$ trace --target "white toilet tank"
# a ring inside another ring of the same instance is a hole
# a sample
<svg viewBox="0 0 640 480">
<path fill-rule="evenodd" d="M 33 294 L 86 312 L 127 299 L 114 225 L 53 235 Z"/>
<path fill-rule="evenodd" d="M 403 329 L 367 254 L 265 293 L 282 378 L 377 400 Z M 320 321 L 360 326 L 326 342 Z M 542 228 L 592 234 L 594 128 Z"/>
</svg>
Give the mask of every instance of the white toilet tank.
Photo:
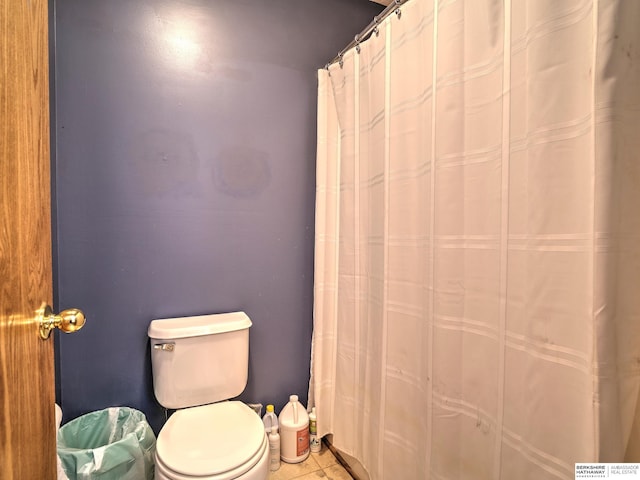
<svg viewBox="0 0 640 480">
<path fill-rule="evenodd" d="M 249 329 L 252 324 L 248 316 L 243 312 L 229 313 L 153 320 L 147 330 L 150 340 L 154 393 L 159 403 L 166 408 L 177 409 L 207 404 L 233 398 L 239 395 L 246 387 L 248 372 L 249 340 Z"/>
</svg>

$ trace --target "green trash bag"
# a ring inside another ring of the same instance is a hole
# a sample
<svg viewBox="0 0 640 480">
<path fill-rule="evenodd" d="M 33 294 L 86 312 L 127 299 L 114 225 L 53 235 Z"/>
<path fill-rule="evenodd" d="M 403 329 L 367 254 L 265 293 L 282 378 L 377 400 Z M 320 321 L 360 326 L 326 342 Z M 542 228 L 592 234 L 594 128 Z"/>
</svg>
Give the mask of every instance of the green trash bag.
<svg viewBox="0 0 640 480">
<path fill-rule="evenodd" d="M 70 480 L 154 480 L 154 458 L 156 438 L 143 413 L 135 409 L 124 407 L 113 407 L 83 415 L 62 426 L 58 433 L 57 450 L 62 466 Z"/>
</svg>

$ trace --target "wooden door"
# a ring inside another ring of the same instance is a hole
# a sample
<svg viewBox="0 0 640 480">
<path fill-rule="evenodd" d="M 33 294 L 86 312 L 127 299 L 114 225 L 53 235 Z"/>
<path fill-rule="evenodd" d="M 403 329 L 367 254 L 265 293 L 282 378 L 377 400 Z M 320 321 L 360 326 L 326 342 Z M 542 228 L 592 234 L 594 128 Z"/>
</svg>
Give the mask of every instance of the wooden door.
<svg viewBox="0 0 640 480">
<path fill-rule="evenodd" d="M 40 339 L 34 313 L 43 302 L 52 303 L 52 285 L 50 195 L 48 38 L 47 0 L 18 1 L 0 1 L 0 410 L 0 478 L 8 480 L 52 480 L 56 478 L 55 451 L 53 337 L 45 341 Z"/>
</svg>

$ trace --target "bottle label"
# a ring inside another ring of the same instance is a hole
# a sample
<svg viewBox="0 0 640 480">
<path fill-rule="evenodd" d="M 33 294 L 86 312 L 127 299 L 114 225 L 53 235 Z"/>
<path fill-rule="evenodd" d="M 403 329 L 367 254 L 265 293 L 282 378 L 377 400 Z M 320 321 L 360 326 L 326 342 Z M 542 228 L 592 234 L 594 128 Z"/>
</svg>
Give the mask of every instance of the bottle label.
<svg viewBox="0 0 640 480">
<path fill-rule="evenodd" d="M 316 434 L 311 434 L 310 437 L 310 451 L 316 453 L 321 451 L 321 447 L 320 440 L 317 436 Z"/>
<path fill-rule="evenodd" d="M 301 456 L 305 454 L 309 451 L 309 432 L 308 428 L 303 428 L 305 429 L 298 430 L 296 434 L 296 440 L 297 438 L 296 446 L 297 444 L 296 456 Z"/>
</svg>

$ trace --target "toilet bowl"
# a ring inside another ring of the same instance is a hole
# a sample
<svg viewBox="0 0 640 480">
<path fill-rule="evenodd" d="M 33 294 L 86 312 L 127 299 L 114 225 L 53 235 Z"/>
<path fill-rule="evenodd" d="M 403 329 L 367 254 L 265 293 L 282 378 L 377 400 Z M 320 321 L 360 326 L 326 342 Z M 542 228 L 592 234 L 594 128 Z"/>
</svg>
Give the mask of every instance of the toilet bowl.
<svg viewBox="0 0 640 480">
<path fill-rule="evenodd" d="M 61 424 L 63 416 L 61 407 L 56 403 L 54 404 L 55 414 L 56 434 L 56 436 Z"/>
<path fill-rule="evenodd" d="M 163 480 L 266 480 L 269 473 L 269 456 L 268 441 L 261 418 L 243 402 L 229 400 L 238 396 L 246 386 L 248 374 L 248 330 L 252 323 L 244 312 L 153 320 L 149 326 L 154 392 L 159 403 L 167 409 L 177 409 L 162 428 L 157 438 L 155 458 L 155 479 Z"/>
<path fill-rule="evenodd" d="M 160 480 L 264 480 L 268 475 L 268 443 L 262 422 L 252 409 L 237 400 L 178 410 L 169 419 L 158 436 L 155 457 L 156 462 L 155 479 Z"/>
</svg>

